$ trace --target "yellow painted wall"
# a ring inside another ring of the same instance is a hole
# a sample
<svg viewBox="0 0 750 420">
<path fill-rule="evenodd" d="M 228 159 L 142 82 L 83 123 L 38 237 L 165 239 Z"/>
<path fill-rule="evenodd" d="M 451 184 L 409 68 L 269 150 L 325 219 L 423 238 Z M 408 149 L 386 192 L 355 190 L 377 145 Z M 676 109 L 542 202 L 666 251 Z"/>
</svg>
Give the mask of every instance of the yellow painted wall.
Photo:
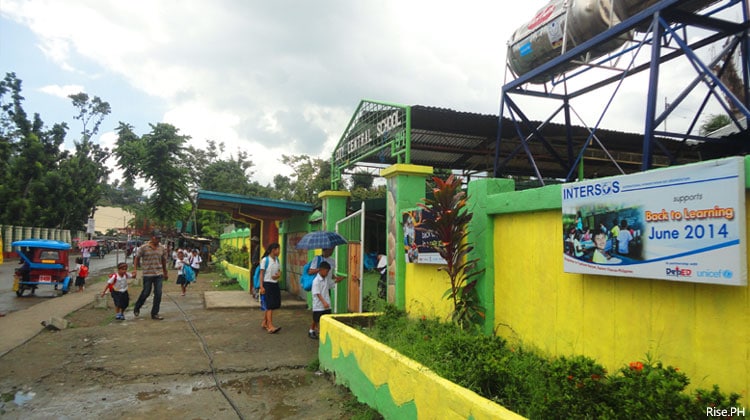
<svg viewBox="0 0 750 420">
<path fill-rule="evenodd" d="M 439 265 L 410 263 L 406 265 L 406 277 L 405 298 L 406 310 L 409 314 L 422 316 L 423 315 L 432 318 L 449 319 L 452 311 L 452 306 L 451 302 L 443 298 L 444 293 L 450 288 L 450 281 L 448 275 L 443 271 L 438 271 Z"/>
<path fill-rule="evenodd" d="M 518 339 L 552 355 L 582 354 L 594 358 L 612 373 L 632 361 L 645 360 L 647 352 L 654 359 L 679 368 L 691 379 L 691 388 L 708 388 L 717 383 L 724 392 L 737 392 L 743 395 L 743 403 L 748 406 L 748 380 L 750 372 L 750 337 L 748 323 L 750 319 L 750 297 L 747 287 L 723 286 L 643 279 L 563 273 L 561 214 L 559 210 L 535 212 L 505 214 L 494 217 L 495 299 L 495 327 L 499 334 L 511 340 Z"/>
<path fill-rule="evenodd" d="M 226 276 L 232 278 L 236 278 L 238 282 L 244 290 L 249 291 L 250 273 L 248 268 L 244 268 L 229 263 L 223 260 L 220 264 L 224 269 Z"/>
</svg>

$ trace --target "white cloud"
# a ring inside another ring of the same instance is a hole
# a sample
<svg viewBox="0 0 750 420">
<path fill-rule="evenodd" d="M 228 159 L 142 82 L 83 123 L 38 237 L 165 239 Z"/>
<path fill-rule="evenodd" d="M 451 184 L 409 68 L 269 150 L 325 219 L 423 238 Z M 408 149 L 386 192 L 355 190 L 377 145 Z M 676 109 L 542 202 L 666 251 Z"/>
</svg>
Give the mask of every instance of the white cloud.
<svg viewBox="0 0 750 420">
<path fill-rule="evenodd" d="M 246 0 L 186 1 L 47 0 L 2 0 L 0 15 L 25 25 L 38 36 L 37 47 L 57 66 L 51 66 L 43 86 L 85 86 L 90 93 L 105 99 L 117 97 L 122 85 L 161 104 L 159 115 L 140 115 L 141 121 L 123 118 L 123 107 L 132 115 L 141 107 L 142 97 L 128 97 L 113 105 L 112 121 L 126 121 L 141 130 L 148 130 L 148 123 L 170 122 L 199 146 L 209 139 L 225 142 L 228 152 L 247 149 L 256 165 L 256 177 L 266 184 L 278 173 L 289 174 L 276 159 L 282 154 L 306 154 L 328 158 L 360 100 L 372 99 L 409 105 L 417 104 L 490 114 L 498 113 L 500 90 L 504 82 L 506 43 L 514 30 L 530 21 L 547 0 L 516 3 L 493 0 L 471 0 L 461 3 L 445 0 L 354 2 L 347 0 L 324 0 L 317 2 Z M 614 106 L 617 112 L 605 122 L 616 129 L 641 130 L 643 126 L 642 106 L 634 104 L 645 88 L 642 82 L 625 87 L 625 100 Z M 599 93 L 575 105 L 590 125 L 596 122 L 596 111 L 606 106 L 606 95 Z M 534 98 L 533 111 L 557 107 Z M 663 83 L 665 92 L 672 85 L 684 85 L 684 79 L 676 77 Z M 105 78 L 96 91 L 91 87 L 97 77 Z M 62 76 L 74 78 L 75 83 L 59 81 Z"/>
<path fill-rule="evenodd" d="M 48 85 L 40 88 L 39 91 L 60 98 L 67 99 L 69 95 L 77 94 L 85 91 L 84 87 L 80 85 L 66 85 L 62 86 L 54 85 Z"/>
</svg>

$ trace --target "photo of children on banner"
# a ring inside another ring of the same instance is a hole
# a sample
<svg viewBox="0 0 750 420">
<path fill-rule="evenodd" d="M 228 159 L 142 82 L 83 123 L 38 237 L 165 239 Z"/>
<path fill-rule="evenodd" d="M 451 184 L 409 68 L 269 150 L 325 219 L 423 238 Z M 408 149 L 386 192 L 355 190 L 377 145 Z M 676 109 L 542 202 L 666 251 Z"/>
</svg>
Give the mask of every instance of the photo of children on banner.
<svg viewBox="0 0 750 420">
<path fill-rule="evenodd" d="M 637 227 L 642 224 L 639 208 L 632 208 L 615 211 L 604 211 L 597 209 L 598 213 L 590 214 L 591 209 L 577 209 L 575 214 L 565 214 L 563 218 L 563 226 L 566 226 L 563 242 L 564 253 L 577 259 L 598 264 L 629 264 L 643 259 L 642 254 L 643 246 L 640 231 Z M 588 226 L 595 226 L 593 230 Z"/>
</svg>

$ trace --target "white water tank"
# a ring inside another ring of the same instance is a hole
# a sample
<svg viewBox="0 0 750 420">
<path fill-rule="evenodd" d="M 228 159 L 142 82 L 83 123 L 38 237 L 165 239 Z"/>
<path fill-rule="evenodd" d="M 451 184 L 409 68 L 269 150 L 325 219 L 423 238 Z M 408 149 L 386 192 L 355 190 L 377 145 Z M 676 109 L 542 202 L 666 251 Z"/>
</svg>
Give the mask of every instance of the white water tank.
<svg viewBox="0 0 750 420">
<path fill-rule="evenodd" d="M 526 73 L 564 53 L 563 43 L 567 51 L 657 3 L 660 0 L 567 0 L 551 0 L 548 4 L 538 11 L 533 19 L 515 31 L 508 42 L 507 60 L 512 71 L 518 76 Z M 585 56 L 581 56 L 531 80 L 532 83 L 544 83 L 556 76 L 617 49 L 632 37 L 632 32 L 627 32 L 619 37 L 596 46 Z M 690 0 L 678 8 L 691 13 L 721 0 Z"/>
<path fill-rule="evenodd" d="M 567 51 L 620 22 L 613 10 L 611 0 L 571 0 L 567 6 L 565 0 L 552 0 L 543 8 L 538 11 L 532 20 L 514 32 L 508 44 L 508 63 L 515 74 L 522 75 L 562 54 L 563 43 Z M 598 57 L 616 49 L 629 39 L 629 33 L 599 46 L 590 52 L 590 57 L 578 57 L 582 62 Z M 577 66 L 581 63 L 568 63 L 558 68 L 531 81 L 537 83 L 544 83 L 554 75 L 560 74 Z"/>
</svg>

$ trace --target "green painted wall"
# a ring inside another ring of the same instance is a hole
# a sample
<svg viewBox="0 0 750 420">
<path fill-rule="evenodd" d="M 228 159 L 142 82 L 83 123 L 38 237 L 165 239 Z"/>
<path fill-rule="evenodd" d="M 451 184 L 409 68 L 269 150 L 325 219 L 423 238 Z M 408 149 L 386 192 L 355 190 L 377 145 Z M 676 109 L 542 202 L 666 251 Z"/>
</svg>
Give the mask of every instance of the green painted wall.
<svg viewBox="0 0 750 420">
<path fill-rule="evenodd" d="M 335 231 L 336 227 L 336 222 L 346 217 L 348 201 L 351 196 L 350 192 L 340 191 L 324 191 L 319 194 L 323 204 L 323 230 L 331 231 Z M 336 292 L 333 298 L 333 303 L 336 313 L 346 312 L 348 305 L 347 299 L 348 289 L 347 287 L 348 281 L 340 281 L 336 287 Z M 334 250 L 337 261 L 346 260 L 348 257 L 346 247 L 338 247 Z M 337 266 L 337 274 L 344 275 L 349 273 L 340 273 Z M 321 252 L 318 249 L 316 253 Z M 312 258 L 312 254 L 308 256 Z"/>
<path fill-rule="evenodd" d="M 474 214 L 468 228 L 470 241 L 474 245 L 474 249 L 469 255 L 470 259 L 478 259 L 476 271 L 485 270 L 484 275 L 479 278 L 477 289 L 481 306 L 485 309 L 485 321 L 483 327 L 484 332 L 489 335 L 493 333 L 495 312 L 494 291 L 494 281 L 495 259 L 485 257 L 493 253 L 494 224 L 492 218 L 491 213 L 488 209 L 491 203 L 490 197 L 503 193 L 514 192 L 515 185 L 512 180 L 500 179 L 482 179 L 470 183 L 467 190 L 468 198 L 467 210 Z"/>
<path fill-rule="evenodd" d="M 393 277 L 395 284 L 389 284 L 388 301 L 403 309 L 406 305 L 406 293 L 404 281 L 406 277 L 406 268 L 405 251 L 403 247 L 403 240 L 404 236 L 401 218 L 404 211 L 414 209 L 422 200 L 425 196 L 426 186 L 426 180 L 433 172 L 432 167 L 406 164 L 397 164 L 381 171 L 381 175 L 386 178 L 388 192 L 386 222 L 389 228 L 388 241 L 389 255 L 388 253 L 389 263 L 393 262 Z M 391 249 L 395 250 L 391 258 Z"/>
<path fill-rule="evenodd" d="M 376 409 L 387 419 L 469 419 L 516 420 L 524 418 L 499 405 L 438 376 L 424 366 L 398 353 L 345 324 L 348 319 L 353 319 L 362 315 L 348 315 L 326 316 L 321 319 L 321 336 L 319 348 L 319 359 L 321 368 L 335 373 L 337 382 L 348 387 L 357 398 Z"/>
</svg>

